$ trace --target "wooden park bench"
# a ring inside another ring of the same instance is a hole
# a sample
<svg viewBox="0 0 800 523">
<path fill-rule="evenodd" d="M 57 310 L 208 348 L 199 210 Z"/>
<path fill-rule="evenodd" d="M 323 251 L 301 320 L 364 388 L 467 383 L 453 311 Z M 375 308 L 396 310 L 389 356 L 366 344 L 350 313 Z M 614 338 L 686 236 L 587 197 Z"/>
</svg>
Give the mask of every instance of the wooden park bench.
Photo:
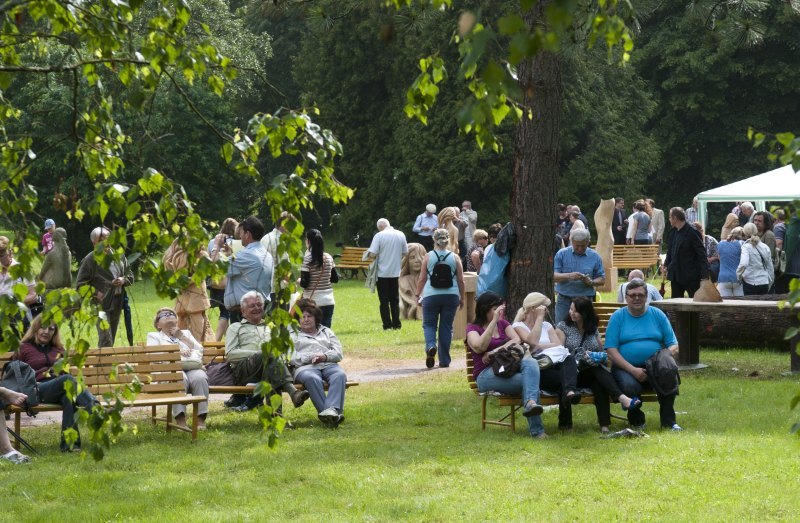
<svg viewBox="0 0 800 523">
<path fill-rule="evenodd" d="M 225 362 L 225 342 L 202 342 L 204 348 L 203 359 L 204 364 L 207 365 L 212 362 Z M 210 393 L 215 394 L 252 394 L 255 389 L 255 385 L 234 386 L 220 385 L 210 385 L 209 388 Z M 358 386 L 360 382 L 352 381 L 347 381 L 346 388 Z M 304 390 L 304 385 L 295 383 L 295 387 L 300 390 Z M 327 381 L 325 387 L 326 391 L 328 387 Z"/>
<path fill-rule="evenodd" d="M 474 368 L 472 356 L 465 339 L 464 344 L 466 356 L 466 372 L 470 389 L 481 398 L 481 422 L 482 430 L 485 430 L 487 425 L 497 425 L 511 428 L 512 433 L 516 429 L 515 412 L 523 406 L 522 397 L 518 395 L 506 395 L 491 391 L 482 393 L 479 390 L 473 372 Z M 603 338 L 608 321 L 613 311 L 625 305 L 615 303 L 605 304 L 595 303 L 595 307 L 600 316 L 600 328 L 601 338 Z M 487 418 L 487 404 L 490 397 L 495 397 L 497 406 L 509 408 L 508 413 L 497 419 Z M 559 397 L 557 393 L 542 391 L 540 397 L 539 404 L 543 406 L 559 405 Z M 644 402 L 656 402 L 657 397 L 654 391 L 646 390 L 638 397 Z M 582 396 L 580 404 L 594 404 L 594 397 L 589 391 L 582 391 Z M 612 414 L 613 417 L 619 417 Z"/>
<path fill-rule="evenodd" d="M 635 269 L 646 270 L 656 265 L 660 260 L 659 244 L 643 245 L 632 245 L 622 244 L 613 246 L 612 262 L 612 266 L 619 269 Z"/>
<path fill-rule="evenodd" d="M 359 270 L 364 272 L 365 276 L 371 262 L 372 261 L 362 259 L 364 254 L 368 249 L 361 247 L 357 247 L 345 246 L 335 262 L 337 269 L 349 270 L 351 277 L 357 276 Z"/>
<path fill-rule="evenodd" d="M 111 347 L 89 350 L 82 370 L 86 386 L 104 407 L 112 406 L 102 395 L 119 387 L 132 383 L 138 378 L 143 387 L 134 400 L 121 400 L 125 407 L 151 407 L 150 419 L 152 423 L 165 422 L 167 433 L 174 429 L 191 433 L 193 442 L 197 436 L 198 414 L 198 404 L 208 399 L 203 396 L 187 395 L 185 391 L 178 345 Z M 192 404 L 192 426 L 188 428 L 179 426 L 173 422 L 171 406 L 178 404 Z M 21 416 L 24 410 L 11 405 L 7 410 L 14 415 L 15 430 L 19 435 L 21 427 Z M 61 410 L 61 405 L 41 404 L 31 409 L 34 413 Z M 157 407 L 166 406 L 166 416 L 158 416 Z M 0 357 L 2 364 L 11 359 L 12 353 L 7 353 Z M 79 369 L 71 368 L 70 373 L 77 375 Z"/>
</svg>

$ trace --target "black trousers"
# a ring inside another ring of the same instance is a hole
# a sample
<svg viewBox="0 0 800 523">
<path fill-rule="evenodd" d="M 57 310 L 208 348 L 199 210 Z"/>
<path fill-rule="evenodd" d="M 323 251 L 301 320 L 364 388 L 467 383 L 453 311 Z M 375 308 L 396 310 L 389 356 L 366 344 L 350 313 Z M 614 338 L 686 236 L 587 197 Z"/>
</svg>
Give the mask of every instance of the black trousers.
<svg viewBox="0 0 800 523">
<path fill-rule="evenodd" d="M 426 252 L 430 252 L 434 247 L 432 235 L 430 236 L 424 236 L 417 234 L 417 242 L 421 244 L 425 248 Z"/>
<path fill-rule="evenodd" d="M 688 293 L 688 297 L 693 298 L 694 294 L 698 290 L 700 285 L 700 281 L 692 282 L 686 285 L 671 280 L 672 295 L 670 296 L 673 298 L 680 298 L 684 297 L 684 293 Z"/>
<path fill-rule="evenodd" d="M 572 427 L 572 406 L 566 394 L 571 391 L 576 391 L 577 387 L 577 379 L 578 373 L 577 364 L 574 358 L 570 356 L 560 363 L 541 371 L 540 376 L 540 389 L 550 392 L 559 392 L 559 429 L 567 429 Z"/>
<path fill-rule="evenodd" d="M 592 389 L 598 423 L 601 426 L 609 426 L 611 421 L 610 404 L 612 398 L 614 402 L 618 401 L 619 397 L 623 394 L 611 373 L 606 369 L 599 366 L 593 367 L 586 367 L 580 370 L 578 376 L 578 383 L 580 387 L 588 387 Z"/>
<path fill-rule="evenodd" d="M 399 278 L 387 278 L 377 277 L 377 290 L 380 306 L 380 312 L 383 328 L 388 329 L 392 328 L 399 329 L 401 325 L 399 306 Z"/>
</svg>

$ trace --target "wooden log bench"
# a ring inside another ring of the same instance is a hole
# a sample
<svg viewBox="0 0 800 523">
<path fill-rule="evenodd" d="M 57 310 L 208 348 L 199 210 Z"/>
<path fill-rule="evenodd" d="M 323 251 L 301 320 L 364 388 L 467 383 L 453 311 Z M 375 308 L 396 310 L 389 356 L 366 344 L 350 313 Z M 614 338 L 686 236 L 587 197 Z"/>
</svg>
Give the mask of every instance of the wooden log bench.
<svg viewBox="0 0 800 523">
<path fill-rule="evenodd" d="M 798 326 L 798 313 L 800 306 L 779 308 L 778 301 L 770 300 L 749 299 L 745 298 L 726 298 L 721 302 L 696 302 L 690 298 L 673 298 L 650 303 L 669 315 L 680 349 L 677 360 L 681 368 L 702 368 L 707 366 L 700 362 L 700 343 L 701 333 L 707 337 L 712 336 L 723 339 L 725 346 L 737 345 L 738 340 L 734 338 L 723 338 L 727 334 L 736 336 L 736 330 L 722 328 L 715 331 L 708 326 L 713 327 L 714 317 L 724 316 L 729 320 L 741 322 L 751 331 L 751 336 L 759 331 L 763 332 L 763 339 L 781 339 L 789 326 Z M 790 354 L 790 371 L 795 372 L 800 371 L 800 357 L 796 351 L 800 342 L 800 333 L 791 338 L 783 341 Z M 780 346 L 780 340 L 776 345 Z"/>
<path fill-rule="evenodd" d="M 349 270 L 351 277 L 357 276 L 358 272 L 361 271 L 366 275 L 366 271 L 369 267 L 371 261 L 367 260 L 363 260 L 363 256 L 367 249 L 368 248 L 358 247 L 345 246 L 342 250 L 341 254 L 337 255 L 336 264 L 337 269 Z"/>
<path fill-rule="evenodd" d="M 473 360 L 467 343 L 464 339 L 464 345 L 466 357 L 466 370 L 469 387 L 477 396 L 481 397 L 481 422 L 482 430 L 485 430 L 487 425 L 493 425 L 509 427 L 512 432 L 516 430 L 516 413 L 523 405 L 522 397 L 518 395 L 505 395 L 493 391 L 483 392 L 479 391 L 473 372 Z M 594 305 L 600 319 L 600 324 L 599 328 L 602 340 L 610 317 L 613 312 L 625 305 L 617 303 L 596 303 Z M 495 419 L 487 417 L 488 413 L 488 398 L 495 398 L 497 406 L 510 409 L 502 417 Z M 543 406 L 559 405 L 559 394 L 541 390 L 539 404 Z M 639 397 L 644 402 L 657 402 L 657 395 L 651 390 L 644 390 Z M 594 397 L 589 391 L 582 391 L 582 397 L 579 404 L 594 404 Z M 618 416 L 612 414 L 612 417 L 623 419 Z"/>
<path fill-rule="evenodd" d="M 612 259 L 612 267 L 620 269 L 635 269 L 646 270 L 658 264 L 660 257 L 660 247 L 658 244 L 644 245 L 634 245 L 621 244 L 613 246 Z"/>
<path fill-rule="evenodd" d="M 154 426 L 158 422 L 165 422 L 167 433 L 174 429 L 191 433 L 193 442 L 197 437 L 198 413 L 199 402 L 207 401 L 207 397 L 187 395 L 185 391 L 179 350 L 177 345 L 113 347 L 92 349 L 88 351 L 82 371 L 85 385 L 105 408 L 113 406 L 115 399 L 110 393 L 118 388 L 132 383 L 138 379 L 143 387 L 133 400 L 120 399 L 126 408 L 133 407 L 150 407 L 150 419 Z M 192 406 L 192 424 L 190 428 L 178 426 L 173 420 L 171 407 L 178 404 L 187 404 Z M 15 431 L 19 434 L 21 429 L 21 416 L 25 411 L 15 406 L 11 406 L 6 410 L 14 416 Z M 33 413 L 61 410 L 61 405 L 41 404 L 32 409 Z M 2 364 L 11 359 L 12 354 L 8 353 L 0 357 Z M 159 406 L 166 406 L 166 413 L 163 417 L 158 415 Z M 73 375 L 77 375 L 78 369 L 74 368 L 69 369 Z"/>
<path fill-rule="evenodd" d="M 216 363 L 225 361 L 225 343 L 221 342 L 202 342 L 204 348 L 203 355 L 203 361 L 206 366 L 212 362 Z M 211 394 L 252 394 L 255 389 L 255 385 L 232 386 L 226 385 L 210 385 L 209 390 Z M 346 381 L 346 388 L 358 386 L 360 382 L 354 381 Z M 295 382 L 295 387 L 300 390 L 304 390 L 304 385 Z M 325 390 L 329 389 L 326 381 L 324 384 Z"/>
</svg>

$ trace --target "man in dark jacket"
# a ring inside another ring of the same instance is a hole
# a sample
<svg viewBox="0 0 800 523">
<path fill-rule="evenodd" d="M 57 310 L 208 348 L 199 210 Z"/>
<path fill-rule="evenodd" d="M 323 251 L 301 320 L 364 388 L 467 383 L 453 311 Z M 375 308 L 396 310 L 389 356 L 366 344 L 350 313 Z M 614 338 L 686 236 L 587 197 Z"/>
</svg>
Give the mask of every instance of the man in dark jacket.
<svg viewBox="0 0 800 523">
<path fill-rule="evenodd" d="M 134 278 L 125 256 L 114 251 L 110 246 L 106 246 L 104 260 L 98 261 L 95 257 L 94 250 L 86 255 L 80 263 L 75 287 L 79 290 L 82 286 L 89 285 L 94 289 L 93 297 L 105 313 L 109 328 L 103 329 L 99 320 L 97 326 L 99 347 L 113 347 L 118 326 L 123 307 L 123 301 L 124 287 L 132 285 Z M 99 243 L 108 239 L 110 232 L 104 227 L 97 227 L 90 232 L 90 239 L 95 247 Z"/>
<path fill-rule="evenodd" d="M 704 245 L 699 232 L 687 223 L 683 208 L 673 206 L 669 214 L 669 220 L 672 227 L 666 259 L 662 271 L 666 271 L 667 277 L 671 282 L 672 298 L 682 298 L 686 292 L 691 299 L 699 288 L 701 279 L 709 279 L 709 268 Z"/>
</svg>

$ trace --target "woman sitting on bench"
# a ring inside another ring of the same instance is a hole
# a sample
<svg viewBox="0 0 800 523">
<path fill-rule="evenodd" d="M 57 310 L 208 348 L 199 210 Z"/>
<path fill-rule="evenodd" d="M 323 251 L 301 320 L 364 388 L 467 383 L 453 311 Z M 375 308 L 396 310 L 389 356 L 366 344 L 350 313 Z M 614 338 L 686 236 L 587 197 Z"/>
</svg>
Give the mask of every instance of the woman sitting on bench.
<svg viewBox="0 0 800 523">
<path fill-rule="evenodd" d="M 540 375 L 538 362 L 526 356 L 521 362 L 520 371 L 508 377 L 502 377 L 495 375 L 492 365 L 493 356 L 502 348 L 520 343 L 520 338 L 505 317 L 505 305 L 502 297 L 492 291 L 484 292 L 476 301 L 475 322 L 468 325 L 466 341 L 473 359 L 473 373 L 478 389 L 482 393 L 493 391 L 509 395 L 522 395 L 524 408 L 523 414 L 528 418 L 529 433 L 532 437 L 541 439 L 547 437 L 540 416 L 544 410 L 538 403 L 540 391 L 539 386 Z"/>
<path fill-rule="evenodd" d="M 578 297 L 571 303 L 567 319 L 556 326 L 555 335 L 570 352 L 571 356 L 578 363 L 578 385 L 589 385 L 593 392 L 596 411 L 601 433 L 608 434 L 611 418 L 609 396 L 620 402 L 624 411 L 641 407 L 641 400 L 624 395 L 605 364 L 608 358 L 603 349 L 598 329 L 599 320 L 592 303 L 588 298 Z"/>
<path fill-rule="evenodd" d="M 76 406 L 89 412 L 98 402 L 89 390 L 85 389 L 75 398 L 75 402 L 69 399 L 66 390 L 66 383 L 70 381 L 72 390 L 77 390 L 77 383 L 74 377 L 66 373 L 54 376 L 52 372 L 52 368 L 58 360 L 62 358 L 65 350 L 59 332 L 58 326 L 54 324 L 43 325 L 41 314 L 33 319 L 29 328 L 21 340 L 19 351 L 13 358 L 28 364 L 36 374 L 39 390 L 40 402 L 45 403 L 58 404 L 62 405 L 62 416 L 60 446 L 62 451 L 81 451 L 80 433 L 71 449 L 65 438 L 64 431 L 70 429 L 79 430 L 75 421 L 75 410 Z"/>
<path fill-rule="evenodd" d="M 332 330 L 322 324 L 323 313 L 320 307 L 312 300 L 302 299 L 297 304 L 302 313 L 300 320 L 300 329 L 291 333 L 294 349 L 290 362 L 295 382 L 303 384 L 317 410 L 319 419 L 327 426 L 334 428 L 344 421 L 343 410 L 347 378 L 345 373 L 337 363 L 343 359 L 342 345 Z M 323 380 L 329 384 L 328 395 L 325 394 Z"/>
<path fill-rule="evenodd" d="M 170 308 L 162 308 L 157 311 L 154 320 L 154 326 L 158 331 L 148 333 L 146 342 L 147 346 L 168 345 L 178 345 L 181 356 L 184 384 L 186 392 L 191 395 L 209 397 L 209 390 L 208 377 L 202 363 L 203 355 L 203 346 L 197 341 L 189 330 L 182 330 L 178 328 L 178 320 L 176 312 Z M 186 416 L 186 405 L 172 405 L 173 415 L 178 426 L 187 429 Z M 208 412 L 208 401 L 198 403 L 198 430 L 206 430 L 205 420 Z"/>
</svg>

